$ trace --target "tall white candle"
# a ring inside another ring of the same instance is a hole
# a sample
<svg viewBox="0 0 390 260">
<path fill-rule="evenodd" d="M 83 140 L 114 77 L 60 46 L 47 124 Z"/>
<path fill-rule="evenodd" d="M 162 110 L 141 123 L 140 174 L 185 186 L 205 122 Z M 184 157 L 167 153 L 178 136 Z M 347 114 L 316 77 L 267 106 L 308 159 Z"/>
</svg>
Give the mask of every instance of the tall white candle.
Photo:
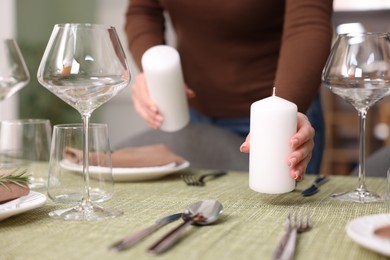
<svg viewBox="0 0 390 260">
<path fill-rule="evenodd" d="M 187 125 L 189 121 L 189 112 L 187 99 L 185 93 L 185 88 L 181 65 L 179 53 L 174 48 L 164 45 L 158 45 L 147 50 L 143 55 L 141 60 L 146 82 L 150 95 L 164 118 L 161 128 L 164 131 L 171 132 L 179 130 Z"/>
<path fill-rule="evenodd" d="M 293 103 L 279 97 L 275 96 L 275 88 L 272 96 L 255 102 L 251 105 L 250 126 L 250 137 L 249 184 L 250 188 L 257 192 L 275 194 L 290 192 L 295 188 L 295 181 L 290 175 L 290 169 L 287 163 L 288 157 L 292 150 L 289 144 L 289 140 L 297 130 L 297 106 Z"/>
</svg>

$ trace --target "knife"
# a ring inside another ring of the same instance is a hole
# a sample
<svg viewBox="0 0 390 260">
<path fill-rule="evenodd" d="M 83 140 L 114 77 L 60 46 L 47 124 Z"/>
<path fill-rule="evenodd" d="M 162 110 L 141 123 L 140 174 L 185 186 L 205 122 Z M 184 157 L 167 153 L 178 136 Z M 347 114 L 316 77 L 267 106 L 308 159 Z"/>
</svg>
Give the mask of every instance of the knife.
<svg viewBox="0 0 390 260">
<path fill-rule="evenodd" d="M 121 251 L 127 249 L 131 247 L 140 241 L 147 236 L 151 234 L 160 228 L 169 223 L 180 218 L 182 215 L 182 213 L 177 213 L 165 217 L 158 220 L 152 225 L 142 230 L 141 230 L 134 234 L 124 238 L 117 242 L 113 244 L 109 247 L 110 250 L 119 251 Z"/>
<path fill-rule="evenodd" d="M 308 188 L 302 191 L 302 195 L 305 196 L 310 196 L 314 194 L 319 191 L 318 187 L 322 184 L 328 181 L 329 179 L 328 180 L 327 176 L 321 175 L 319 175 L 315 180 L 312 185 Z"/>
</svg>

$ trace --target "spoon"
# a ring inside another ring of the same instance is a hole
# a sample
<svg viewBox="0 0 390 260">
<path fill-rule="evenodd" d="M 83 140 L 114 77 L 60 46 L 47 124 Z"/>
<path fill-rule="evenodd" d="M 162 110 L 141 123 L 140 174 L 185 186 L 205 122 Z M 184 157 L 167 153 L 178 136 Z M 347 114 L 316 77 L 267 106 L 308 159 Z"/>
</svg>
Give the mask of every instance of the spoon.
<svg viewBox="0 0 390 260">
<path fill-rule="evenodd" d="M 185 228 L 192 224 L 201 225 L 207 225 L 212 223 L 219 219 L 220 216 L 223 212 L 223 206 L 219 201 L 215 200 L 203 200 L 193 204 L 187 209 L 183 212 L 182 217 L 184 222 L 169 232 L 149 248 L 148 252 L 152 254 L 158 254 L 163 252 L 170 248 L 178 239 Z"/>
</svg>

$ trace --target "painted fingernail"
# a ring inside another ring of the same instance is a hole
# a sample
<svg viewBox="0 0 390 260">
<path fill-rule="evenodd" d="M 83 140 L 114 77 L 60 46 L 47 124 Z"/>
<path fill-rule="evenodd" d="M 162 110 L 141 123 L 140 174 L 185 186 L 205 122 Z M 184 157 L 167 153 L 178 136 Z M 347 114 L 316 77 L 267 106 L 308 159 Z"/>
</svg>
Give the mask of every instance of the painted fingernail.
<svg viewBox="0 0 390 260">
<path fill-rule="evenodd" d="M 295 177 L 296 175 L 295 180 L 297 181 L 301 181 L 303 177 L 302 178 L 300 170 L 296 170 L 298 171 L 295 171 Z"/>
<path fill-rule="evenodd" d="M 243 143 L 240 147 L 240 151 L 243 152 L 243 150 L 247 148 L 247 147 L 246 143 Z"/>
</svg>

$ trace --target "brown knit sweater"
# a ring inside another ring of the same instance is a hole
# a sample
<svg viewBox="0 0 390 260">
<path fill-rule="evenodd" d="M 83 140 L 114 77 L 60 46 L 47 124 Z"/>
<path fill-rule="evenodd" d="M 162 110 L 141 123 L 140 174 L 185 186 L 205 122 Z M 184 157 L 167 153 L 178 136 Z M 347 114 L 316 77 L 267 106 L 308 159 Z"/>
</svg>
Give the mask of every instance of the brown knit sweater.
<svg viewBox="0 0 390 260">
<path fill-rule="evenodd" d="M 276 85 L 276 94 L 297 104 L 300 111 L 305 112 L 319 89 L 321 72 L 329 52 L 332 35 L 331 21 L 332 9 L 332 0 L 172 0 L 129 0 L 126 29 L 130 50 L 138 66 L 140 66 L 142 54 L 152 46 L 165 43 L 164 34 L 164 9 L 169 13 L 177 36 L 177 48 L 180 53 L 186 84 L 196 92 L 196 98 L 190 100 L 190 104 L 199 112 L 207 116 L 228 117 L 242 117 L 249 116 L 250 106 L 253 102 L 272 95 L 272 86 Z"/>
</svg>

